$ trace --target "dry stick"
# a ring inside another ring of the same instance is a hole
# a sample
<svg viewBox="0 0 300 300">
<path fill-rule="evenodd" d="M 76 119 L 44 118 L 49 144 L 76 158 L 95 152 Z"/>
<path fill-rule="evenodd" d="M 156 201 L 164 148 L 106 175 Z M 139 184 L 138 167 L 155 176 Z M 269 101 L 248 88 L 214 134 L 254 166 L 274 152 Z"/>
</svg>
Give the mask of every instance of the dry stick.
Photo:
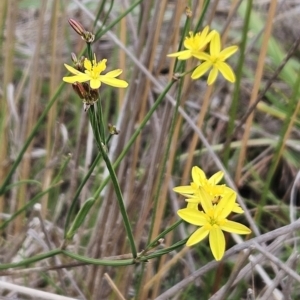
<svg viewBox="0 0 300 300">
<path fill-rule="evenodd" d="M 254 247 L 270 260 L 276 265 L 283 270 L 289 275 L 299 282 L 300 282 L 300 275 L 295 272 L 295 271 L 291 269 L 279 259 L 277 257 L 270 253 L 266 251 L 264 247 L 260 246 L 257 242 L 254 242 Z"/>
<path fill-rule="evenodd" d="M 113 290 L 118 298 L 122 300 L 126 300 L 119 290 L 118 288 L 108 274 L 109 273 L 104 273 L 104 276 L 112 290 Z"/>
<path fill-rule="evenodd" d="M 3 292 L 3 290 L 8 290 L 19 293 L 31 296 L 35 299 L 58 300 L 76 300 L 78 299 L 58 295 L 56 294 L 40 291 L 32 288 L 24 287 L 19 285 L 8 283 L 9 282 L 0 281 L 0 288 Z"/>
<path fill-rule="evenodd" d="M 251 247 L 255 244 L 264 243 L 276 238 L 281 235 L 288 234 L 300 228 L 300 220 L 293 223 L 267 233 L 254 238 L 241 244 L 236 245 L 225 252 L 223 259 L 224 260 L 233 255 L 243 250 L 247 249 Z M 158 300 L 162 300 L 167 299 L 171 297 L 187 286 L 198 278 L 216 267 L 220 262 L 215 261 L 211 261 L 201 268 L 194 272 L 186 278 L 172 287 L 155 299 Z M 291 274 L 290 270 L 288 270 L 288 274 Z M 295 273 L 294 271 L 292 277 L 294 277 Z M 296 274 L 299 278 L 300 280 L 300 275 Z"/>
<path fill-rule="evenodd" d="M 270 286 L 268 288 L 265 292 L 262 297 L 258 298 L 261 300 L 266 300 L 271 299 L 271 296 L 274 290 L 284 277 L 286 277 L 286 273 L 284 270 L 280 270 L 277 275 L 276 278 L 273 279 L 273 284 Z M 295 263 L 298 257 L 298 253 L 294 252 L 289 258 L 287 262 L 286 261 L 286 266 L 291 268 Z M 291 282 L 292 284 L 293 280 L 286 280 L 286 282 L 290 284 Z M 288 299 L 288 297 L 284 297 L 284 299 Z M 289 293 L 285 296 L 290 295 L 290 293 Z"/>
<path fill-rule="evenodd" d="M 288 52 L 286 56 L 283 60 L 282 62 L 275 71 L 273 75 L 267 82 L 264 89 L 261 92 L 258 96 L 256 100 L 251 107 L 250 107 L 242 118 L 231 136 L 230 135 L 224 144 L 224 145 L 223 149 L 227 149 L 226 148 L 236 136 L 238 132 L 243 126 L 245 122 L 251 114 L 255 109 L 258 104 L 262 99 L 273 83 L 288 61 L 295 52 L 297 49 L 300 43 L 300 38 L 299 36 Z"/>
<path fill-rule="evenodd" d="M 237 262 L 234 267 L 234 268 L 231 272 L 230 276 L 225 285 L 214 294 L 209 300 L 219 300 L 228 299 L 225 297 L 227 297 L 232 288 L 232 286 L 237 276 L 243 267 L 243 266 L 249 257 L 250 253 L 251 253 L 250 250 L 246 250 L 246 252 L 245 253 L 241 253 Z"/>
<path fill-rule="evenodd" d="M 254 102 L 257 97 L 259 90 L 261 79 L 263 75 L 265 58 L 267 54 L 268 44 L 269 40 L 271 36 L 273 22 L 272 21 L 276 12 L 277 0 L 270 1 L 271 2 L 266 25 L 265 28 L 262 45 L 259 56 L 255 73 L 255 78 L 253 86 L 249 103 L 250 107 Z M 235 177 L 235 181 L 239 187 L 239 184 L 242 170 L 245 160 L 247 149 L 247 141 L 249 140 L 250 132 L 252 125 L 254 117 L 254 110 L 249 116 L 246 122 L 242 139 L 242 144 L 241 146 L 237 164 Z"/>
</svg>

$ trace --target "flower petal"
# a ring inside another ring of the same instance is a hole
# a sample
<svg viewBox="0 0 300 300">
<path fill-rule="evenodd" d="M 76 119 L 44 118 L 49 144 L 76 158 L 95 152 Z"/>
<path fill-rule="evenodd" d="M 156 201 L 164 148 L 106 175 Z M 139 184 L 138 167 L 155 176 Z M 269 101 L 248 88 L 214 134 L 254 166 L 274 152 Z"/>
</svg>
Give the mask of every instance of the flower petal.
<svg viewBox="0 0 300 300">
<path fill-rule="evenodd" d="M 218 68 L 220 72 L 221 72 L 225 79 L 231 82 L 235 82 L 236 78 L 235 79 L 235 75 L 231 68 L 227 63 L 223 62 L 219 61 L 221 62 L 218 62 Z"/>
<path fill-rule="evenodd" d="M 191 76 L 191 78 L 195 80 L 196 79 L 197 79 L 203 75 L 205 73 L 211 68 L 212 64 L 210 61 L 206 61 L 204 62 L 197 67 L 193 72 Z"/>
<path fill-rule="evenodd" d="M 207 61 L 210 60 L 210 55 L 208 55 L 208 54 L 204 52 L 200 52 L 196 53 L 193 52 L 193 56 L 198 59 L 201 60 Z"/>
<path fill-rule="evenodd" d="M 220 55 L 220 57 L 223 61 L 225 60 L 234 54 L 238 49 L 238 47 L 236 46 L 232 46 L 228 47 L 222 50 L 219 55 Z"/>
<path fill-rule="evenodd" d="M 240 207 L 238 203 L 235 203 L 234 207 L 233 208 L 232 212 L 240 214 L 245 212 L 244 211 L 241 207 Z"/>
<path fill-rule="evenodd" d="M 187 246 L 191 246 L 200 242 L 201 241 L 209 234 L 209 230 L 204 227 L 202 227 L 198 229 L 191 235 L 186 244 Z"/>
<path fill-rule="evenodd" d="M 92 65 L 91 61 L 86 58 L 85 57 L 84 64 L 84 68 L 90 71 L 92 69 Z"/>
<path fill-rule="evenodd" d="M 85 74 L 72 67 L 66 64 L 64 64 L 64 65 L 70 73 L 77 75 L 81 74 Z"/>
<path fill-rule="evenodd" d="M 238 234 L 250 234 L 251 232 L 251 230 L 247 227 L 244 225 L 237 222 L 232 221 L 228 220 L 224 223 L 226 224 L 221 225 L 220 228 L 225 231 Z"/>
<path fill-rule="evenodd" d="M 194 188 L 193 189 L 190 185 L 188 186 L 182 186 L 174 187 L 173 190 L 174 191 L 181 194 L 194 194 L 195 191 Z"/>
<path fill-rule="evenodd" d="M 123 71 L 120 69 L 115 69 L 117 70 L 113 70 L 109 72 L 104 75 L 105 76 L 109 77 L 114 78 L 120 75 Z"/>
<path fill-rule="evenodd" d="M 217 261 L 221 260 L 224 254 L 225 250 L 225 238 L 223 233 L 220 228 L 216 228 L 214 227 L 210 229 L 209 240 L 211 250 L 214 257 Z"/>
<path fill-rule="evenodd" d="M 218 204 L 215 211 L 217 217 L 221 219 L 225 219 L 232 211 L 235 204 L 236 197 L 236 193 L 234 192 L 228 192 L 222 198 Z"/>
<path fill-rule="evenodd" d="M 181 51 L 173 53 L 166 55 L 169 57 L 176 57 L 180 60 L 184 60 L 189 59 L 192 55 L 190 50 L 184 50 L 182 51 Z"/>
<path fill-rule="evenodd" d="M 129 85 L 128 84 L 126 81 L 114 78 L 107 77 L 106 75 L 100 75 L 99 78 L 100 81 L 108 85 L 121 88 L 125 88 Z"/>
<path fill-rule="evenodd" d="M 207 219 L 205 218 L 205 214 L 195 209 L 188 208 L 184 208 L 177 211 L 177 213 L 181 219 L 182 218 L 185 221 L 191 224 L 199 226 L 202 226 L 207 223 Z"/>
<path fill-rule="evenodd" d="M 204 212 L 207 213 L 213 208 L 212 199 L 212 197 L 204 190 L 206 189 L 201 188 L 199 192 L 201 200 L 201 202 Z"/>
<path fill-rule="evenodd" d="M 216 173 L 209 178 L 208 181 L 210 184 L 215 185 L 219 183 L 222 179 L 224 175 L 225 174 L 221 171 L 220 171 Z"/>
<path fill-rule="evenodd" d="M 196 166 L 195 165 L 192 169 L 192 177 L 194 184 L 195 182 L 197 186 L 203 185 L 206 181 L 207 179 L 205 174 L 203 170 Z"/>
<path fill-rule="evenodd" d="M 91 77 L 90 82 L 90 87 L 93 89 L 98 89 L 101 85 L 101 81 L 98 79 L 92 79 Z"/>
<path fill-rule="evenodd" d="M 217 77 L 218 73 L 218 68 L 214 66 L 213 66 L 212 70 L 210 72 L 207 80 L 207 84 L 210 85 L 214 83 Z"/>
<path fill-rule="evenodd" d="M 81 82 L 85 82 L 91 79 L 90 78 L 90 77 L 85 74 L 81 73 L 79 74 L 81 75 L 69 76 L 63 77 L 63 81 L 69 83 Z"/>
<path fill-rule="evenodd" d="M 220 34 L 217 32 L 216 31 L 212 38 L 210 44 L 210 52 L 211 56 L 219 56 L 220 51 L 221 47 Z"/>
</svg>

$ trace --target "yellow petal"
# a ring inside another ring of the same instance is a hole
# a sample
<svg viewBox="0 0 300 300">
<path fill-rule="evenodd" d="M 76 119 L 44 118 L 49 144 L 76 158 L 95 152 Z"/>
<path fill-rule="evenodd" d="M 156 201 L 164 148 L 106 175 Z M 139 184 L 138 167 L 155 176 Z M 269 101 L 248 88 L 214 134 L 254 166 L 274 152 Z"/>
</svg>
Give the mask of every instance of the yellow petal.
<svg viewBox="0 0 300 300">
<path fill-rule="evenodd" d="M 210 61 L 205 61 L 194 70 L 191 76 L 192 80 L 193 78 L 194 80 L 199 78 L 200 77 L 210 69 L 212 65 Z"/>
<path fill-rule="evenodd" d="M 207 220 L 204 213 L 199 211 L 195 209 L 188 208 L 184 208 L 177 211 L 177 213 L 181 219 L 182 218 L 185 221 L 191 224 L 198 226 L 202 226 L 207 223 Z"/>
<path fill-rule="evenodd" d="M 202 227 L 198 229 L 191 235 L 186 244 L 187 246 L 191 246 L 198 243 L 204 239 L 205 238 L 206 238 L 209 233 L 209 229 L 208 231 L 205 227 Z"/>
<path fill-rule="evenodd" d="M 229 193 L 228 191 L 220 201 L 217 206 L 215 212 L 219 219 L 225 219 L 232 211 L 234 207 L 236 198 L 236 193 L 234 192 Z"/>
<path fill-rule="evenodd" d="M 89 70 L 89 72 L 92 68 L 92 64 L 91 61 L 86 58 L 84 61 L 84 65 L 85 69 Z"/>
<path fill-rule="evenodd" d="M 212 200 L 212 198 L 202 187 L 199 192 L 201 200 L 201 202 L 203 209 L 206 212 L 204 213 L 208 213 L 213 207 Z"/>
<path fill-rule="evenodd" d="M 189 50 L 184 50 L 182 51 L 181 51 L 173 53 L 166 55 L 169 57 L 176 57 L 180 60 L 186 60 L 190 58 L 191 57 L 192 57 L 191 51 Z"/>
<path fill-rule="evenodd" d="M 216 31 L 212 38 L 210 44 L 210 52 L 211 56 L 218 56 L 220 52 L 221 46 L 220 38 L 220 34 L 217 32 Z"/>
<path fill-rule="evenodd" d="M 216 228 L 214 227 L 210 229 L 209 240 L 211 250 L 214 257 L 217 261 L 221 260 L 224 254 L 225 250 L 225 238 L 223 233 L 220 228 Z"/>
<path fill-rule="evenodd" d="M 221 72 L 225 79 L 231 82 L 235 82 L 236 78 L 235 80 L 235 75 L 231 68 L 227 63 L 223 62 L 218 62 L 218 68 L 220 72 Z"/>
<path fill-rule="evenodd" d="M 93 89 L 98 89 L 101 85 L 101 81 L 98 79 L 90 79 L 90 87 Z"/>
<path fill-rule="evenodd" d="M 63 81 L 69 83 L 81 82 L 85 82 L 91 79 L 90 78 L 90 77 L 85 74 L 81 73 L 80 74 L 80 75 L 71 76 L 63 77 Z"/>
<path fill-rule="evenodd" d="M 219 183 L 222 179 L 224 175 L 225 174 L 221 171 L 218 172 L 211 176 L 208 180 L 209 183 L 215 185 Z"/>
<path fill-rule="evenodd" d="M 192 169 L 192 176 L 193 182 L 197 184 L 197 186 L 202 185 L 207 182 L 206 176 L 203 170 L 196 166 L 195 165 Z"/>
<path fill-rule="evenodd" d="M 113 70 L 105 74 L 104 76 L 111 77 L 113 78 L 119 76 L 122 72 L 122 70 L 120 69 L 115 69 L 117 70 Z"/>
<path fill-rule="evenodd" d="M 218 73 L 218 67 L 217 69 L 214 65 L 213 67 L 209 74 L 207 82 L 208 85 L 212 85 L 215 81 L 217 77 Z"/>
<path fill-rule="evenodd" d="M 224 225 L 221 225 L 220 228 L 225 231 L 238 234 L 250 234 L 251 232 L 251 230 L 247 227 L 244 225 L 237 222 L 232 221 L 228 220 L 227 221 Z"/>
<path fill-rule="evenodd" d="M 80 74 L 85 74 L 72 67 L 66 64 L 64 64 L 64 65 L 70 73 L 77 75 Z"/>
<path fill-rule="evenodd" d="M 173 190 L 174 191 L 181 194 L 183 193 L 184 194 L 194 194 L 195 190 L 196 189 L 192 188 L 189 184 L 189 186 L 182 186 L 174 187 Z"/>
<path fill-rule="evenodd" d="M 107 77 L 106 75 L 100 75 L 99 78 L 100 81 L 106 84 L 114 87 L 125 88 L 129 85 L 128 84 L 126 81 L 114 78 Z"/>
<path fill-rule="evenodd" d="M 238 47 L 236 46 L 232 46 L 228 47 L 222 50 L 219 55 L 220 59 L 225 60 L 234 54 L 238 49 Z"/>
</svg>

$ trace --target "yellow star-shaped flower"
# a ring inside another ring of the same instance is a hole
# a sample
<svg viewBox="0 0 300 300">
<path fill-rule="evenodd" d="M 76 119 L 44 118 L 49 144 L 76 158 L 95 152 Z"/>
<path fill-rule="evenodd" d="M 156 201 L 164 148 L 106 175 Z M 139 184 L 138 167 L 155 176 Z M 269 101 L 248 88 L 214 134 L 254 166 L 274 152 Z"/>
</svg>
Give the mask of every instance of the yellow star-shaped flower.
<svg viewBox="0 0 300 300">
<path fill-rule="evenodd" d="M 199 32 L 195 34 L 193 32 L 189 32 L 189 36 L 185 38 L 184 45 L 184 47 L 188 50 L 185 50 L 173 53 L 166 55 L 169 57 L 176 57 L 180 60 L 186 60 L 203 52 L 215 33 L 215 31 L 214 30 L 210 32 L 209 31 L 209 26 L 206 26 L 203 30 L 202 32 Z"/>
<path fill-rule="evenodd" d="M 96 56 L 94 56 L 94 60 L 91 61 L 86 58 L 84 61 L 84 66 L 85 70 L 84 73 L 79 71 L 72 67 L 66 64 L 64 64 L 68 71 L 75 75 L 73 76 L 69 76 L 63 77 L 63 81 L 69 83 L 84 82 L 89 81 L 89 84 L 92 89 L 97 89 L 101 86 L 101 82 L 111 86 L 122 88 L 126 88 L 128 85 L 127 81 L 122 80 L 114 78 L 118 76 L 122 73 L 122 69 L 117 69 L 109 72 L 104 75 L 100 75 L 106 68 L 106 63 L 107 59 L 104 59 L 99 62 L 96 61 Z"/>
<path fill-rule="evenodd" d="M 216 31 L 211 40 L 210 45 L 210 54 L 204 53 L 204 52 L 193 55 L 198 59 L 204 61 L 194 70 L 191 76 L 192 79 L 197 79 L 209 70 L 211 69 L 208 77 L 207 84 L 210 85 L 214 83 L 218 75 L 218 72 L 221 72 L 225 79 L 231 82 L 235 82 L 235 75 L 231 68 L 225 61 L 228 58 L 235 53 L 239 48 L 236 46 L 227 47 L 221 51 L 220 34 Z"/>
<path fill-rule="evenodd" d="M 201 203 L 204 211 L 199 211 L 193 208 L 185 208 L 177 211 L 180 218 L 193 225 L 200 226 L 189 238 L 186 244 L 187 246 L 191 246 L 201 241 L 209 235 L 209 243 L 213 255 L 216 260 L 221 260 L 225 251 L 225 239 L 223 231 L 239 234 L 250 234 L 251 230 L 242 224 L 227 219 L 228 216 L 232 211 L 235 204 L 236 196 L 235 192 L 228 193 L 220 200 L 218 204 L 213 205 L 211 196 L 202 189 L 200 192 L 201 199 L 202 199 Z"/>
<path fill-rule="evenodd" d="M 174 191 L 188 198 L 186 200 L 188 203 L 188 208 L 197 208 L 198 204 L 202 204 L 201 192 L 202 188 L 206 193 L 210 195 L 212 199 L 212 203 L 215 204 L 219 202 L 226 194 L 231 193 L 236 193 L 234 191 L 225 185 L 217 185 L 222 179 L 225 174 L 221 171 L 217 172 L 208 179 L 207 179 L 205 174 L 202 169 L 196 166 L 192 167 L 192 177 L 193 181 L 190 185 L 186 186 L 180 186 L 173 188 Z M 237 202 L 233 208 L 233 212 L 238 213 L 242 213 L 244 212 Z"/>
</svg>

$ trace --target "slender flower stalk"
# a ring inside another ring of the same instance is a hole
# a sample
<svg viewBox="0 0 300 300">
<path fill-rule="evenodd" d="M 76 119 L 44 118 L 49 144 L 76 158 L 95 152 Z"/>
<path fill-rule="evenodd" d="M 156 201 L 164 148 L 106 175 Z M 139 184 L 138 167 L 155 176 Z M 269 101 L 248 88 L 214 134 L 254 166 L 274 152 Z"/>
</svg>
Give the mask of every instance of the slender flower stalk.
<svg viewBox="0 0 300 300">
<path fill-rule="evenodd" d="M 236 195 L 234 192 L 228 193 L 220 200 L 218 204 L 213 204 L 212 197 L 202 189 L 200 191 L 201 201 L 203 212 L 192 208 L 186 208 L 182 209 L 177 212 L 180 218 L 193 225 L 200 226 L 189 238 L 186 244 L 188 247 L 198 243 L 208 236 L 209 236 L 209 243 L 213 255 L 216 260 L 221 260 L 225 251 L 225 239 L 223 231 L 239 234 L 250 234 L 251 230 L 247 227 L 237 222 L 231 221 L 227 219 L 228 215 L 232 212 L 236 199 Z"/>
<path fill-rule="evenodd" d="M 207 84 L 210 85 L 214 83 L 217 77 L 219 71 L 223 75 L 225 79 L 231 82 L 235 82 L 235 75 L 231 68 L 225 61 L 228 58 L 234 54 L 239 48 L 236 46 L 227 47 L 221 51 L 221 47 L 220 34 L 216 31 L 211 40 L 210 45 L 210 54 L 204 53 L 205 52 L 198 53 L 194 55 L 199 60 L 203 61 L 193 72 L 191 76 L 192 79 L 197 79 L 203 75 L 209 70 L 211 70 L 208 77 Z"/>
</svg>

